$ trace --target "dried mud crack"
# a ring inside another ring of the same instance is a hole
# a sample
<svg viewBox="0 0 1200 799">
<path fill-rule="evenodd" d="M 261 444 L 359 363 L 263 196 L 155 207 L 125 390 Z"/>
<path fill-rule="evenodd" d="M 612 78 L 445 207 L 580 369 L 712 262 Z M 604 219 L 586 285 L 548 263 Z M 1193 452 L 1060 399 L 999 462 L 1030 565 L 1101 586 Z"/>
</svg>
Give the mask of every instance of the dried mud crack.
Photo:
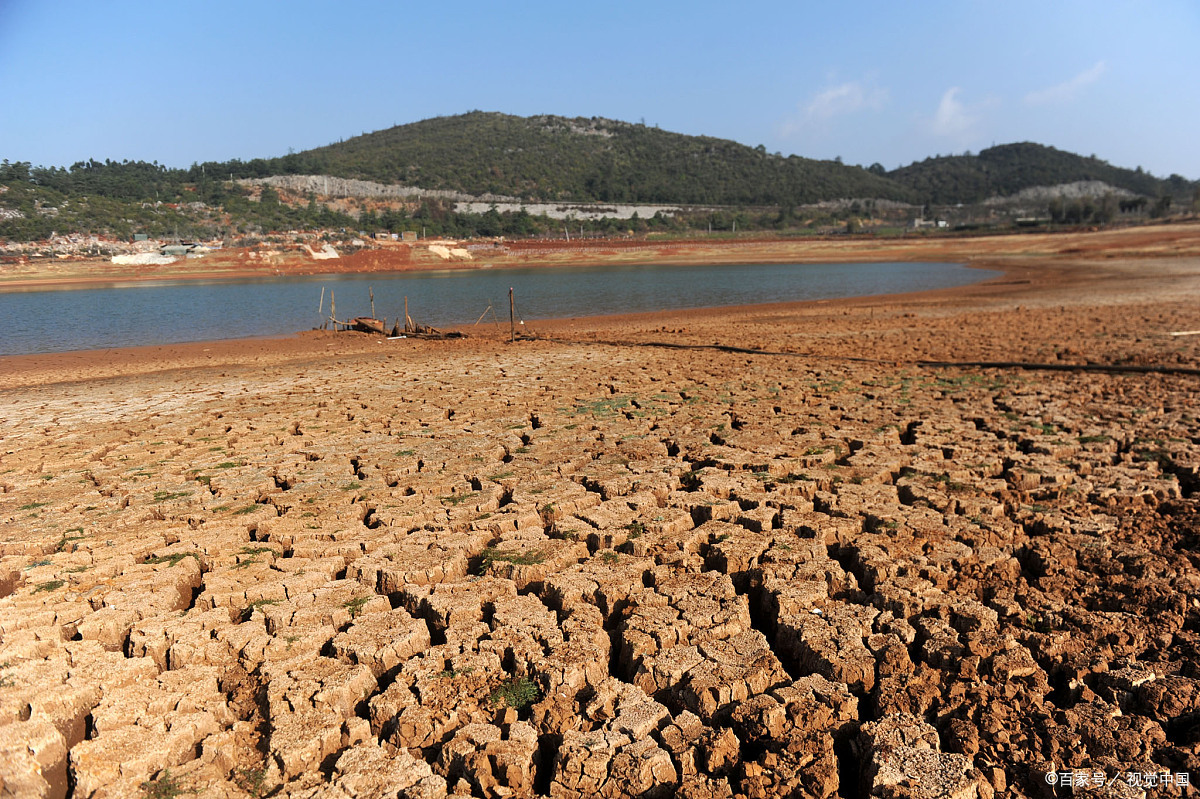
<svg viewBox="0 0 1200 799">
<path fill-rule="evenodd" d="M 1054 795 L 1047 773 L 1104 772 L 1110 796 L 1140 795 L 1122 785 L 1128 773 L 1196 774 L 1200 740 L 1200 396 L 1200 343 L 1126 334 L 1133 329 L 1198 329 L 1194 301 L 1167 297 L 1151 304 L 1116 301 L 960 310 L 915 305 L 691 318 L 677 343 L 725 348 L 615 347 L 586 341 L 613 331 L 572 331 L 575 343 L 415 342 L 326 353 L 320 341 L 303 360 L 235 364 L 4 390 L 0 470 L 0 795 L 122 797 L 176 790 L 218 797 L 625 797 L 1027 797 Z M 1172 364 L 1176 373 L 1070 372 L 915 364 L 916 360 L 993 361 L 1001 348 L 1013 361 Z M 624 343 L 662 339 L 662 329 L 622 328 Z M 772 357 L 773 348 L 818 351 L 831 358 Z"/>
</svg>

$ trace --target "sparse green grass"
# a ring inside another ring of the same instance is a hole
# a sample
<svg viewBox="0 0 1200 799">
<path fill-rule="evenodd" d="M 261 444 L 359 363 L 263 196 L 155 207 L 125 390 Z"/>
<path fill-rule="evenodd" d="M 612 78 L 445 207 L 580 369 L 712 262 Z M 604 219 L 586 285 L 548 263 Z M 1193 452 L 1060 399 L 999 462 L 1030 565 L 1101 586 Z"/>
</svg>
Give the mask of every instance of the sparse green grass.
<svg viewBox="0 0 1200 799">
<path fill-rule="evenodd" d="M 362 487 L 361 483 L 357 481 L 354 481 L 347 483 L 340 487 L 340 490 L 345 491 L 353 491 L 358 489 Z"/>
<path fill-rule="evenodd" d="M 166 769 L 155 779 L 143 782 L 139 786 L 148 799 L 173 799 L 188 794 L 195 794 L 194 790 L 185 788 L 178 778 L 171 775 L 170 770 Z"/>
<path fill-rule="evenodd" d="M 19 511 L 35 510 L 39 508 L 48 506 L 51 503 L 47 502 L 32 502 L 18 508 Z"/>
<path fill-rule="evenodd" d="M 607 550 L 601 554 L 601 561 L 607 565 L 615 565 L 619 559 L 617 553 L 611 550 Z"/>
<path fill-rule="evenodd" d="M 480 496 L 481 492 L 470 492 L 462 494 L 455 494 L 439 497 L 439 501 L 452 506 L 456 507 L 461 504 Z"/>
<path fill-rule="evenodd" d="M 243 608 L 239 615 L 239 621 L 242 622 L 248 621 L 252 616 L 255 610 L 266 606 L 279 604 L 281 600 L 273 599 L 261 599 L 253 602 Z"/>
<path fill-rule="evenodd" d="M 151 564 L 158 564 L 167 563 L 169 567 L 173 567 L 179 564 L 183 560 L 189 557 L 193 557 L 199 562 L 200 558 L 198 553 L 194 552 L 173 553 L 173 554 L 148 558 L 144 563 Z"/>
<path fill-rule="evenodd" d="M 155 491 L 152 499 L 156 502 L 161 502 L 190 497 L 193 493 L 189 491 L 172 492 L 164 491 Z"/>
<path fill-rule="evenodd" d="M 494 706 L 505 704 L 517 710 L 521 710 L 537 701 L 541 695 L 541 691 L 539 687 L 525 676 L 521 678 L 513 678 L 505 682 L 491 694 L 489 701 Z"/>
<path fill-rule="evenodd" d="M 540 550 L 529 552 L 517 552 L 503 551 L 489 546 L 482 552 L 482 565 L 485 569 L 493 563 L 503 562 L 515 565 L 534 565 L 542 563 L 546 555 Z"/>
<path fill-rule="evenodd" d="M 240 461 L 236 462 L 232 461 L 226 461 L 221 463 L 217 464 L 215 468 L 220 469 L 227 469 L 240 467 L 245 465 L 245 461 Z"/>
<path fill-rule="evenodd" d="M 1101 443 L 1108 443 L 1111 439 L 1109 435 L 1099 434 L 1101 435 L 1081 436 L 1078 440 L 1080 444 Z"/>
<path fill-rule="evenodd" d="M 262 507 L 256 504 L 246 506 L 238 509 L 233 512 L 233 515 L 245 515 L 251 513 Z"/>
<path fill-rule="evenodd" d="M 409 457 L 415 455 L 415 449 L 405 449 L 403 450 L 399 450 L 394 453 L 395 457 Z"/>
<path fill-rule="evenodd" d="M 38 584 L 34 589 L 32 593 L 50 592 L 58 589 L 65 585 L 65 582 L 61 580 L 53 580 Z"/>
<path fill-rule="evenodd" d="M 511 477 L 515 475 L 515 471 L 504 471 L 487 477 L 488 480 L 492 482 L 498 482 L 501 480 Z"/>
<path fill-rule="evenodd" d="M 445 669 L 436 675 L 438 678 L 447 679 L 452 679 L 461 676 L 469 675 L 475 671 L 475 666 L 469 666 L 461 670 L 453 669 Z"/>
<path fill-rule="evenodd" d="M 240 768 L 235 770 L 233 778 L 234 783 L 242 790 L 256 799 L 260 799 L 268 795 L 269 791 L 266 782 L 266 767 Z"/>
<path fill-rule="evenodd" d="M 349 612 L 352 619 L 356 618 L 361 613 L 364 606 L 369 601 L 371 597 L 367 596 L 363 596 L 349 600 L 343 605 Z"/>
<path fill-rule="evenodd" d="M 65 532 L 56 547 L 56 552 L 62 552 L 66 550 L 68 546 L 74 542 L 82 540 L 87 536 L 83 536 L 83 528 L 77 527 L 69 530 Z M 77 535 L 71 535 L 71 533 L 80 533 Z"/>
<path fill-rule="evenodd" d="M 630 531 L 628 537 L 631 540 L 636 539 L 645 533 L 646 529 L 644 524 L 639 521 L 634 521 L 627 525 L 626 524 L 626 529 Z"/>
</svg>

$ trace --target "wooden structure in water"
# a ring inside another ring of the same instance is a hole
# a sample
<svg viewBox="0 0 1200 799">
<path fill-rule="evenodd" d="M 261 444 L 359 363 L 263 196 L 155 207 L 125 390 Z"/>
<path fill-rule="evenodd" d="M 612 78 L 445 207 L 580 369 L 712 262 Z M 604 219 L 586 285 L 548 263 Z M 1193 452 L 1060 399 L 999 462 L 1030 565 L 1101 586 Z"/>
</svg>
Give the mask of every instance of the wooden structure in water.
<svg viewBox="0 0 1200 799">
<path fill-rule="evenodd" d="M 408 302 L 405 296 L 404 326 L 402 330 L 398 321 L 388 330 L 386 319 L 380 320 L 374 316 L 374 306 L 373 289 L 370 294 L 372 310 L 372 315 L 355 317 L 345 322 L 336 318 L 336 303 L 334 295 L 331 291 L 331 303 L 330 314 L 325 324 L 332 325 L 332 329 L 339 332 L 358 332 L 374 335 L 381 335 L 390 338 L 411 338 L 434 339 L 465 338 L 464 334 L 457 331 L 442 331 L 432 327 L 414 322 L 408 314 Z M 323 310 L 324 287 L 318 312 Z"/>
</svg>

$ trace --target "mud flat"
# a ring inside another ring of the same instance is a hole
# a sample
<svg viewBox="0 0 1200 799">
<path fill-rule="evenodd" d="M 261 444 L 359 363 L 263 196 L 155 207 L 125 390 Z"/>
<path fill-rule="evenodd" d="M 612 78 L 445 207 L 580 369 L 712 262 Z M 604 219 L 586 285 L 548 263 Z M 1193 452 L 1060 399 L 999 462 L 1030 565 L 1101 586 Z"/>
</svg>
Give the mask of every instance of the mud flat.
<svg viewBox="0 0 1200 799">
<path fill-rule="evenodd" d="M 922 296 L 568 321 L 540 326 L 541 340 L 394 341 L 328 336 L 4 359 L 0 373 L 0 795 L 31 796 L 392 797 L 399 796 L 972 797 L 1053 795 L 1047 774 L 1116 780 L 1096 796 L 1144 796 L 1125 781 L 1157 774 L 1153 795 L 1183 795 L 1179 775 L 1197 775 L 1200 715 L 1200 336 L 1170 336 L 1200 329 L 1200 258 L 1008 261 L 1005 279 Z"/>
</svg>

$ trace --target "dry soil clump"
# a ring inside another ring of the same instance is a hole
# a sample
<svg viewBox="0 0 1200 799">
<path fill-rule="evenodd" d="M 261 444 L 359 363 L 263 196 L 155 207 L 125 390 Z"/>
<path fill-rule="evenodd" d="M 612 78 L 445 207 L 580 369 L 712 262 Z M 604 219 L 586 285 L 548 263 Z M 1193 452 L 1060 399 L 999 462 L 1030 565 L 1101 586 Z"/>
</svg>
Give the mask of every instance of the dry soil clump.
<svg viewBox="0 0 1200 799">
<path fill-rule="evenodd" d="M 1194 275 L 1152 303 L 1072 294 L 1058 303 L 998 298 L 969 305 L 850 303 L 834 307 L 684 316 L 669 323 L 557 328 L 558 342 L 313 342 L 307 354 L 170 371 L 170 360 L 94 379 L 26 385 L 13 373 L 0 426 L 0 794 L 22 796 L 394 797 L 399 796 L 970 797 L 1054 795 L 1047 774 L 1102 773 L 1113 783 L 1096 795 L 1141 795 L 1123 784 L 1132 774 L 1197 774 L 1199 701 L 1200 391 L 1197 339 L 1164 334 L 1197 328 Z M 989 361 L 1171 366 L 1160 374 L 919 365 L 918 360 Z M 631 345 L 665 340 L 694 349 Z"/>
</svg>

